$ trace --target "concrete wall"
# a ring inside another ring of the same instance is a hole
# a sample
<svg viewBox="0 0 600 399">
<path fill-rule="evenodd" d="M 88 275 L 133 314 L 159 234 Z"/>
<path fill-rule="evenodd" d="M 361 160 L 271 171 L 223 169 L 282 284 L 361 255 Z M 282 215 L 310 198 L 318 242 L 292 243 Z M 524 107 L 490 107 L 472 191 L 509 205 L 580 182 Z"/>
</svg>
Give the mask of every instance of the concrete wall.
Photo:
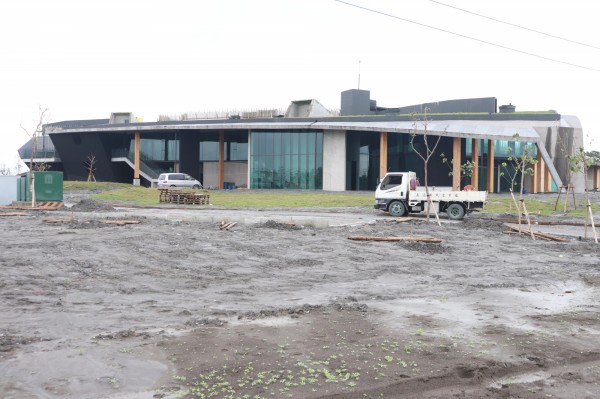
<svg viewBox="0 0 600 399">
<path fill-rule="evenodd" d="M 12 204 L 12 202 L 17 200 L 17 184 L 18 176 L 0 176 L 0 205 L 8 205 Z"/>
<path fill-rule="evenodd" d="M 341 92 L 341 106 L 340 115 L 368 115 L 371 113 L 370 108 L 370 91 L 366 90 L 351 89 Z"/>
<path fill-rule="evenodd" d="M 595 173 L 596 169 L 598 169 L 600 174 L 600 165 L 593 165 L 588 168 L 587 175 L 587 180 L 586 182 L 588 191 L 589 190 L 598 190 L 600 189 L 600 185 L 596 183 L 595 177 L 596 177 Z"/>
<path fill-rule="evenodd" d="M 346 181 L 346 131 L 339 131 L 325 130 L 323 137 L 323 191 L 345 191 Z"/>
<path fill-rule="evenodd" d="M 285 114 L 286 117 L 325 117 L 332 116 L 331 112 L 316 100 L 313 99 L 311 100 L 293 101 L 289 106 Z"/>
<path fill-rule="evenodd" d="M 233 161 L 228 161 L 224 163 L 224 182 L 230 182 L 234 183 L 236 187 L 241 187 L 248 188 L 248 163 L 244 161 L 237 162 Z M 205 188 L 218 188 L 219 184 L 218 166 L 218 162 L 203 162 L 203 172 L 204 180 L 202 183 Z"/>
<path fill-rule="evenodd" d="M 565 187 L 570 182 L 574 187 L 575 192 L 582 193 L 585 189 L 585 180 L 582 172 L 572 173 L 569 169 L 569 162 L 566 156 L 576 154 L 584 144 L 582 127 L 578 118 L 574 116 L 563 115 L 560 122 L 560 126 L 555 126 L 540 128 L 535 128 L 545 145 L 546 149 L 553 160 L 554 165 Z"/>
</svg>

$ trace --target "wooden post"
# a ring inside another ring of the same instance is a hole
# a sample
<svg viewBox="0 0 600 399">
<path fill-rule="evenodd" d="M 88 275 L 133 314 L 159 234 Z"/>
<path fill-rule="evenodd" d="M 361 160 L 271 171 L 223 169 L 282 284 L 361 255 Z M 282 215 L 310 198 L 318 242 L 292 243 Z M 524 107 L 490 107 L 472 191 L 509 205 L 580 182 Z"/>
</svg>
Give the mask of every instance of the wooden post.
<svg viewBox="0 0 600 399">
<path fill-rule="evenodd" d="M 531 192 L 534 193 L 538 193 L 540 190 L 538 186 L 538 176 L 540 172 L 539 169 L 539 163 L 537 163 L 533 165 L 533 169 L 534 171 L 532 176 L 530 177 L 531 181 Z"/>
<path fill-rule="evenodd" d="M 594 176 L 593 189 L 599 189 L 600 187 L 600 165 L 595 165 L 594 168 Z"/>
<path fill-rule="evenodd" d="M 134 179 L 139 179 L 140 177 L 140 135 L 139 131 L 136 131 L 134 135 Z"/>
<path fill-rule="evenodd" d="M 478 184 L 479 176 L 478 178 L 479 152 L 479 139 L 472 139 L 472 150 L 471 161 L 473 165 L 472 173 L 471 178 L 471 184 L 477 192 L 478 189 Z"/>
<path fill-rule="evenodd" d="M 457 190 L 460 191 L 461 187 L 461 141 L 460 137 L 455 137 L 453 140 L 453 157 L 452 161 L 453 177 L 453 190 Z"/>
<path fill-rule="evenodd" d="M 379 173 L 381 179 L 387 172 L 388 145 L 388 132 L 380 132 L 380 171 Z"/>
<path fill-rule="evenodd" d="M 546 165 L 541 155 L 541 153 L 538 148 L 537 157 L 537 164 L 538 168 L 536 170 L 537 173 L 536 178 L 536 186 L 538 190 L 537 192 L 543 192 L 545 188 Z"/>
<path fill-rule="evenodd" d="M 488 140 L 488 144 L 487 167 L 487 190 L 490 194 L 494 192 L 494 140 Z"/>
<path fill-rule="evenodd" d="M 220 131 L 219 132 L 219 163 L 218 167 L 219 189 L 223 190 L 224 186 L 224 131 L 222 130 Z"/>
</svg>

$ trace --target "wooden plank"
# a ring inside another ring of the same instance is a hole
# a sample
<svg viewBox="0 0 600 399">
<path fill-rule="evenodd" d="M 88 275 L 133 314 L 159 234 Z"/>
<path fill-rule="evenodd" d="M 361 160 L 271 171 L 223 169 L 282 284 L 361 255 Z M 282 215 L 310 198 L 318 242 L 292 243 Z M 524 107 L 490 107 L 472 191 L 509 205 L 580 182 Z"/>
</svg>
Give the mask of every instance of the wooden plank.
<svg viewBox="0 0 600 399">
<path fill-rule="evenodd" d="M 401 223 L 410 221 L 414 221 L 423 222 L 423 219 L 418 218 L 414 217 L 402 217 L 395 219 L 396 224 L 397 223 Z"/>
<path fill-rule="evenodd" d="M 71 222 L 69 220 L 59 219 L 43 219 L 42 221 L 43 223 L 52 224 L 58 224 L 67 223 Z"/>
<path fill-rule="evenodd" d="M 389 236 L 385 237 L 379 236 L 351 236 L 347 239 L 358 241 L 392 241 L 396 242 L 401 241 L 424 242 L 431 243 L 440 243 L 443 241 L 438 238 L 422 236 L 413 236 L 397 237 Z"/>
<path fill-rule="evenodd" d="M 7 212 L 5 213 L 0 213 L 0 216 L 29 216 L 29 214 L 28 213 L 20 212 Z"/>
<path fill-rule="evenodd" d="M 219 227 L 222 230 L 228 230 L 237 224 L 237 222 L 229 222 L 227 223 L 223 221 L 221 221 Z"/>
<path fill-rule="evenodd" d="M 102 222 L 105 224 L 110 224 L 122 226 L 122 225 L 133 224 L 141 224 L 141 221 L 133 220 L 106 220 Z"/>
<path fill-rule="evenodd" d="M 531 231 L 527 229 L 523 228 L 522 227 L 520 233 L 527 234 L 532 234 L 536 237 L 542 238 L 543 239 L 561 242 L 568 242 L 569 240 L 563 237 L 558 236 L 550 234 L 539 232 L 541 231 Z M 519 227 L 509 226 L 510 229 L 516 232 L 519 232 Z"/>
</svg>

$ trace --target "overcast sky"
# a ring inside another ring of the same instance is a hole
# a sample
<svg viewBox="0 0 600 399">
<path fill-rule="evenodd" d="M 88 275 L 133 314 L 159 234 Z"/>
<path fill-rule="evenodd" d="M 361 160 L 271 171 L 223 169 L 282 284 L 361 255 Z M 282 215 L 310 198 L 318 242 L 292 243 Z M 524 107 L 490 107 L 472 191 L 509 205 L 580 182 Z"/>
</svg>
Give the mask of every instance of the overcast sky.
<svg viewBox="0 0 600 399">
<path fill-rule="evenodd" d="M 2 1 L 0 7 L 0 165 L 15 166 L 18 148 L 29 139 L 21 125 L 31 131 L 38 117 L 38 106 L 49 109 L 49 122 L 76 119 L 108 118 L 111 112 L 129 111 L 146 121 L 156 121 L 159 114 L 258 108 L 286 108 L 291 100 L 316 99 L 331 110 L 340 108 L 340 91 L 357 88 L 360 62 L 360 88 L 368 90 L 379 105 L 391 107 L 460 98 L 496 97 L 499 105 L 513 103 L 518 111 L 555 110 L 561 114 L 579 116 L 589 149 L 600 150 L 600 101 L 600 2 L 587 0 L 516 0 L 494 1 L 468 0 L 439 0 L 442 4 L 428 0 L 347 0 L 351 3 L 381 12 L 375 13 L 333 0 L 220 0 L 216 1 L 36 0 Z M 471 14 L 479 14 L 570 40 L 562 40 Z"/>
</svg>

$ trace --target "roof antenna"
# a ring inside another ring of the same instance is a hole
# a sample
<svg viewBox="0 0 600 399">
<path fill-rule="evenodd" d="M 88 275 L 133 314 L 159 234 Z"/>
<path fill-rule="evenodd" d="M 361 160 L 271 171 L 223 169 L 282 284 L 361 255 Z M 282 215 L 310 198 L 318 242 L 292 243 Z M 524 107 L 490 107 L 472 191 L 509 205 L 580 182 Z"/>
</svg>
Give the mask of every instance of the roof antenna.
<svg viewBox="0 0 600 399">
<path fill-rule="evenodd" d="M 358 90 L 360 90 L 360 74 L 361 60 L 359 60 L 358 63 Z"/>
</svg>

